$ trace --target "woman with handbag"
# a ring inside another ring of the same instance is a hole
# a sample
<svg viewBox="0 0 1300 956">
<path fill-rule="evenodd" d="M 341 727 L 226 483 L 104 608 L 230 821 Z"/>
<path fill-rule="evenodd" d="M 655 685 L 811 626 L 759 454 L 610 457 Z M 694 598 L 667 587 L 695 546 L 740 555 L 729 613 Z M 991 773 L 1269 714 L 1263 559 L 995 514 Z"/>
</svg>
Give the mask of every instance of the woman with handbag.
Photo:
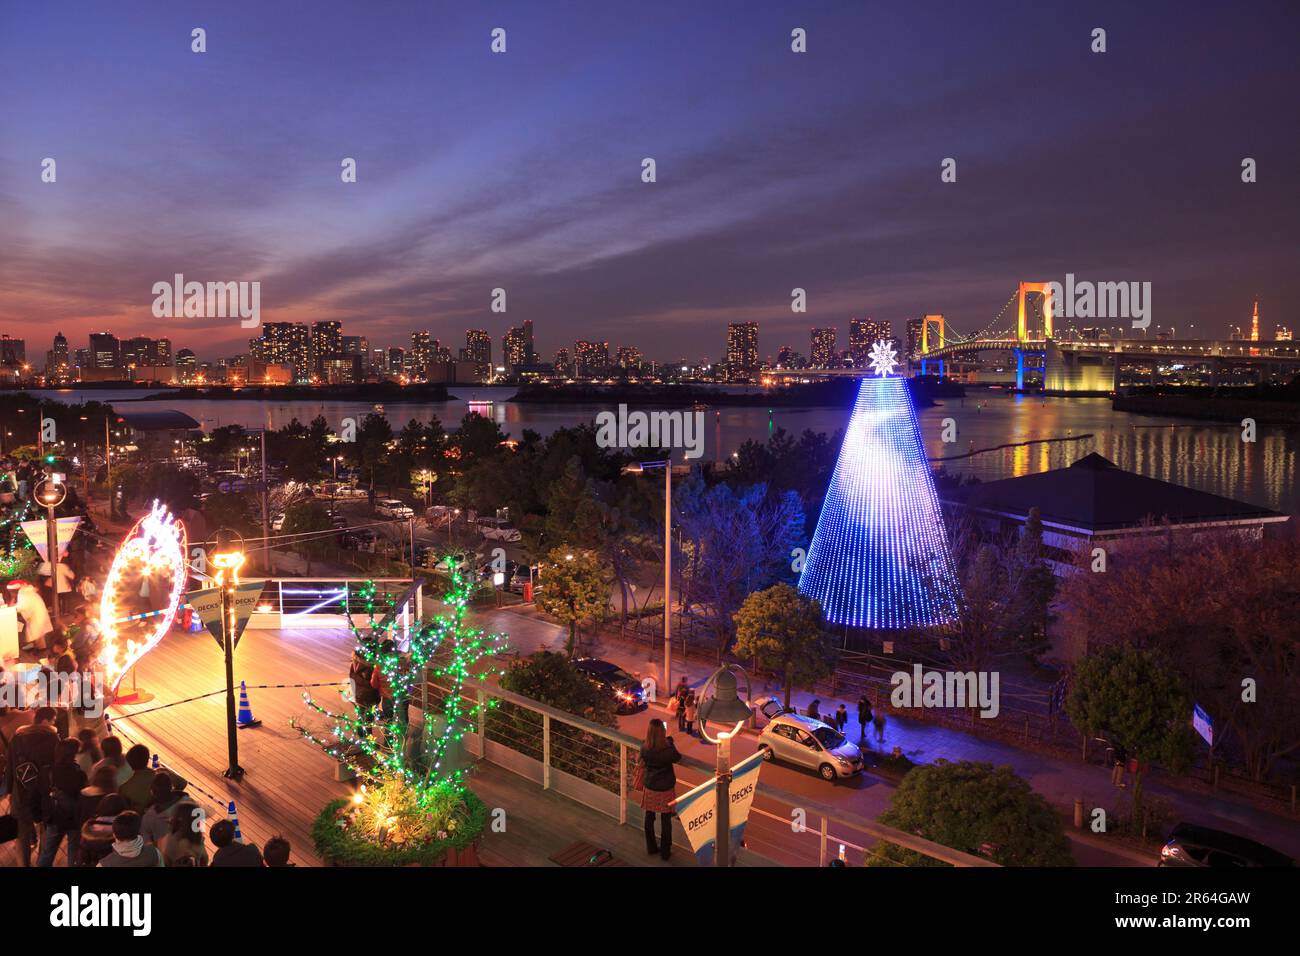
<svg viewBox="0 0 1300 956">
<path fill-rule="evenodd" d="M 669 859 L 672 847 L 671 821 L 673 813 L 672 803 L 675 799 L 676 778 L 673 764 L 682 760 L 671 737 L 666 735 L 664 723 L 657 718 L 650 721 L 638 764 L 636 776 L 641 783 L 642 795 L 641 805 L 645 812 L 644 825 L 648 855 L 658 853 L 664 861 Z M 660 834 L 657 842 L 654 825 L 656 812 L 660 818 Z"/>
</svg>

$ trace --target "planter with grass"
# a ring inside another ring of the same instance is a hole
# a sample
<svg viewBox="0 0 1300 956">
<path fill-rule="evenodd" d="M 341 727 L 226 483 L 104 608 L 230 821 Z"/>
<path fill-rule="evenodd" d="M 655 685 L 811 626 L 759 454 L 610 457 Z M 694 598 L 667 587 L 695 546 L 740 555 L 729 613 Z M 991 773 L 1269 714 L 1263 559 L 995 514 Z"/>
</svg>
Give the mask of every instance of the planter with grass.
<svg viewBox="0 0 1300 956">
<path fill-rule="evenodd" d="M 327 804 L 312 825 L 312 839 L 317 851 L 327 865 L 352 867 L 433 866 L 478 866 L 477 847 L 488 818 L 488 807 L 470 790 L 455 792 L 449 789 L 422 809 L 398 789 L 385 786 L 350 799 L 338 799 Z"/>
</svg>

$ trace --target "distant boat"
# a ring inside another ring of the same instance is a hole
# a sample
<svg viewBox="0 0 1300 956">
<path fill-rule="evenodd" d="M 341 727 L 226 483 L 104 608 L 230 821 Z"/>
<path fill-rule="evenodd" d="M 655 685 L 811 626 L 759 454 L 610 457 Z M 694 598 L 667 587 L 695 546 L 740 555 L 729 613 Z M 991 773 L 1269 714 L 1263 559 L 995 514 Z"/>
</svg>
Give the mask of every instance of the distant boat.
<svg viewBox="0 0 1300 956">
<path fill-rule="evenodd" d="M 698 401 L 692 404 L 692 409 L 698 411 L 706 411 L 709 409 L 709 405 L 706 403 Z"/>
</svg>

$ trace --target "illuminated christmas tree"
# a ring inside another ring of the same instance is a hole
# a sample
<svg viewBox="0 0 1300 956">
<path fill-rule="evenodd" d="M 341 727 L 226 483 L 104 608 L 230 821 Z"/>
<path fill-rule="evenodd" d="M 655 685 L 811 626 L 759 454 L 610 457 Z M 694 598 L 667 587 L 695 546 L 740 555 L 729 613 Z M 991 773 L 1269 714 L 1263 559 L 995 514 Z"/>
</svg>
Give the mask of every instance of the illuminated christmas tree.
<svg viewBox="0 0 1300 956">
<path fill-rule="evenodd" d="M 349 625 L 357 640 L 356 651 L 384 675 L 397 705 L 393 718 L 384 718 L 379 707 L 360 708 L 349 714 L 331 711 L 304 693 L 307 706 L 330 721 L 332 739 L 293 723 L 300 733 L 356 774 L 362 783 L 345 824 L 380 844 L 409 844 L 443 836 L 458 812 L 465 789 L 465 772 L 454 755 L 465 732 L 476 725 L 480 704 L 467 703 L 461 689 L 468 678 L 485 679 L 495 668 L 483 664 L 505 648 L 505 637 L 465 626 L 464 619 L 472 586 L 453 563 L 448 591 L 443 598 L 450 612 L 411 625 L 408 636 L 401 635 L 393 597 L 379 602 L 373 582 L 368 582 L 355 595 L 365 606 L 366 625 L 358 628 L 348 610 Z M 417 729 L 409 726 L 404 718 L 405 704 L 417 693 L 426 675 L 446 692 L 439 713 L 429 712 Z"/>
<path fill-rule="evenodd" d="M 799 583 L 800 591 L 818 600 L 829 622 L 856 628 L 895 630 L 941 627 L 957 621 L 960 588 L 911 397 L 904 378 L 889 374 L 896 363 L 893 350 L 884 342 L 876 343 L 870 355 L 875 376 L 863 379 Z"/>
</svg>

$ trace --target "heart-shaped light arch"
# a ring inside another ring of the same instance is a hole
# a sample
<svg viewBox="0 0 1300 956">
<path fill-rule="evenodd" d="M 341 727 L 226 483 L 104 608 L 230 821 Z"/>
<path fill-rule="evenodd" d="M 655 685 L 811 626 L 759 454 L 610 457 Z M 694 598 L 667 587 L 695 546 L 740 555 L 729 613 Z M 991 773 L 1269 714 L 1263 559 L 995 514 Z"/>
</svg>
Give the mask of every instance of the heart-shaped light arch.
<svg viewBox="0 0 1300 956">
<path fill-rule="evenodd" d="M 99 662 L 104 669 L 106 683 L 113 695 L 129 670 L 163 638 L 171 627 L 184 592 L 189 571 L 186 560 L 187 539 L 183 523 L 170 514 L 165 505 L 155 501 L 149 514 L 137 521 L 116 552 L 103 588 L 99 615 L 100 631 L 103 642 Z M 165 608 L 142 615 L 122 615 L 120 608 L 125 576 L 130 570 L 145 574 L 164 573 L 169 575 L 170 585 Z M 144 640 L 125 639 L 118 628 L 122 623 L 148 619 L 152 626 Z"/>
</svg>

